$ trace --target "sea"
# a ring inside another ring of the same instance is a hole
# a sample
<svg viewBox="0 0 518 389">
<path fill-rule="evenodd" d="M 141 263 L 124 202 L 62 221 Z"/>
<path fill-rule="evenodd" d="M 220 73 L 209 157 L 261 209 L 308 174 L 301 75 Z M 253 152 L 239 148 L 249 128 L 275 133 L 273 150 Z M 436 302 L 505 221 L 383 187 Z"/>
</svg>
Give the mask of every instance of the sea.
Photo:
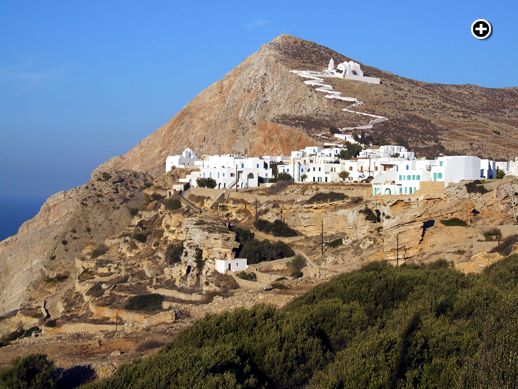
<svg viewBox="0 0 518 389">
<path fill-rule="evenodd" d="M 16 234 L 21 224 L 35 216 L 39 211 L 45 200 L 43 197 L 0 197 L 0 241 L 1 241 L 8 237 Z"/>
</svg>

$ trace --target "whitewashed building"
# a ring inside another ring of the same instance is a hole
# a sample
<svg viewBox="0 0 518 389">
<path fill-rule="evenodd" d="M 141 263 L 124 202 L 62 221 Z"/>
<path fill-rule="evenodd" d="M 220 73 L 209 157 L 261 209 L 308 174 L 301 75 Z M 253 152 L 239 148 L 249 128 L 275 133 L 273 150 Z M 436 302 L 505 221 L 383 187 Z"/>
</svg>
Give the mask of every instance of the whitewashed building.
<svg viewBox="0 0 518 389">
<path fill-rule="evenodd" d="M 419 159 L 400 161 L 396 162 L 393 168 L 376 176 L 372 182 L 373 195 L 399 195 L 412 194 L 419 190 L 422 182 L 443 182 L 445 186 L 465 180 L 475 180 L 481 178 L 480 161 L 479 157 L 469 156 L 444 156 L 435 160 Z"/>
<path fill-rule="evenodd" d="M 360 152 L 359 158 L 390 158 L 411 159 L 415 159 L 415 155 L 414 152 L 408 151 L 404 146 L 394 145 L 385 145 L 375 149 L 365 149 Z"/>
<path fill-rule="evenodd" d="M 190 167 L 194 166 L 195 162 L 198 158 L 192 149 L 187 148 L 179 155 L 168 156 L 166 159 L 166 164 L 165 168 L 166 172 L 171 171 L 173 167 L 182 168 Z"/>
<path fill-rule="evenodd" d="M 232 272 L 243 271 L 247 269 L 248 267 L 246 258 L 235 258 L 231 259 L 215 259 L 215 268 L 219 273 L 224 274 L 228 272 Z"/>
<path fill-rule="evenodd" d="M 213 178 L 216 182 L 216 188 L 220 189 L 235 188 L 250 188 L 259 186 L 260 183 L 265 182 L 272 178 L 272 171 L 270 167 L 270 160 L 266 160 L 261 157 L 243 157 L 232 155 L 216 155 L 204 157 L 202 160 L 196 162 L 200 172 L 195 175 L 196 178 Z M 196 186 L 196 182 L 194 179 L 191 185 Z"/>
<path fill-rule="evenodd" d="M 496 178 L 497 168 L 508 174 L 518 175 L 518 158 L 514 161 L 497 162 L 472 156 L 443 156 L 436 159 L 416 159 L 414 153 L 399 145 L 386 145 L 375 148 L 362 150 L 357 158 L 349 160 L 340 160 L 340 155 L 345 146 L 332 144 L 326 144 L 323 148 L 315 146 L 306 147 L 302 150 L 292 151 L 290 157 L 278 156 L 248 157 L 232 155 L 211 155 L 198 159 L 192 150 L 186 149 L 181 155 L 168 157 L 166 161 L 166 170 L 176 167 L 192 167 L 196 169 L 185 178 L 179 179 L 181 183 L 197 186 L 197 178 L 211 178 L 215 180 L 217 189 L 252 188 L 267 182 L 273 178 L 272 164 L 276 165 L 277 173 L 288 173 L 295 182 L 315 183 L 358 182 L 372 181 L 372 194 L 377 195 L 387 194 L 394 195 L 412 194 L 420 190 L 422 182 L 441 182 L 447 185 L 464 180 L 487 179 Z M 347 178 L 343 178 L 342 172 L 347 172 Z"/>
</svg>

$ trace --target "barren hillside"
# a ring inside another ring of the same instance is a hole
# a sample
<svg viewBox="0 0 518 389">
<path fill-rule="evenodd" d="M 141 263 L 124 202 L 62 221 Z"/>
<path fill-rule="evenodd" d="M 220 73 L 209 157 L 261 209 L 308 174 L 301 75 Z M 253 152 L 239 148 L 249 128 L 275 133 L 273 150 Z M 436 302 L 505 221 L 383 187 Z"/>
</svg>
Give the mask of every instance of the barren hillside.
<svg viewBox="0 0 518 389">
<path fill-rule="evenodd" d="M 342 111 L 344 102 L 331 101 L 307 85 L 289 70 L 323 70 L 331 57 L 338 63 L 349 58 L 321 45 L 290 36 L 282 35 L 265 45 L 235 68 L 221 80 L 214 83 L 197 96 L 166 124 L 141 142 L 125 155 L 116 157 L 101 166 L 110 170 L 131 169 L 160 173 L 166 156 L 190 147 L 199 153 L 242 153 L 253 155 L 287 153 L 291 150 L 323 141 L 316 134 L 329 131 L 332 126 L 340 128 L 367 124 L 366 118 Z M 394 142 L 405 140 L 417 151 L 429 155 L 437 152 L 471 154 L 489 157 L 503 157 L 518 148 L 518 88 L 496 89 L 483 88 L 472 85 L 444 85 L 414 81 L 362 64 L 365 75 L 379 77 L 383 80 L 381 86 L 339 79 L 332 80 L 334 88 L 347 96 L 355 97 L 364 102 L 360 110 L 387 117 L 388 121 L 377 125 L 370 131 L 379 142 Z"/>
</svg>

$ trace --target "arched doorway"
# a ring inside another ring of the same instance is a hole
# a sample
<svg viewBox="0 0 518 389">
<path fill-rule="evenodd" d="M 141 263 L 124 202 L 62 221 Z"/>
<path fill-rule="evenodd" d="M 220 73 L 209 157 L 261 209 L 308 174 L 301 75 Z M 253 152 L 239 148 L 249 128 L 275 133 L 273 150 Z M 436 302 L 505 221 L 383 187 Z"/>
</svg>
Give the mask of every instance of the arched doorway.
<svg viewBox="0 0 518 389">
<path fill-rule="evenodd" d="M 247 178 L 247 187 L 255 186 L 254 181 L 255 177 L 253 173 L 248 173 Z"/>
<path fill-rule="evenodd" d="M 391 195 L 391 191 L 390 188 L 386 188 L 384 194 Z"/>
</svg>

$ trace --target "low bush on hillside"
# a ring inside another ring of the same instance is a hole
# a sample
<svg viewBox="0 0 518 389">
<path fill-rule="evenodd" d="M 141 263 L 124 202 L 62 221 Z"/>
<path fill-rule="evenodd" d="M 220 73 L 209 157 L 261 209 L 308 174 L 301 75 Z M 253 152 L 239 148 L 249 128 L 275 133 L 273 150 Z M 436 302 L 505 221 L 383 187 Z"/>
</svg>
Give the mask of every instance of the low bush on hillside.
<svg viewBox="0 0 518 389">
<path fill-rule="evenodd" d="M 217 186 L 217 182 L 212 178 L 199 178 L 196 180 L 198 187 L 205 188 L 214 188 Z"/>
<path fill-rule="evenodd" d="M 135 232 L 131 235 L 132 239 L 133 239 L 141 243 L 145 243 L 147 241 L 147 237 L 151 234 L 148 232 Z"/>
<path fill-rule="evenodd" d="M 109 251 L 109 249 L 106 245 L 102 244 L 100 244 L 92 251 L 91 256 L 91 258 L 94 259 L 102 255 L 103 255 Z"/>
<path fill-rule="evenodd" d="M 0 370 L 0 388 L 38 389 L 43 388 L 56 388 L 57 384 L 57 376 L 53 362 L 49 361 L 45 355 L 35 354 L 23 358 L 19 358 L 15 360 L 12 366 L 6 369 Z"/>
<path fill-rule="evenodd" d="M 452 226 L 459 226 L 466 227 L 467 225 L 467 223 L 465 221 L 458 218 L 450 218 L 452 219 L 448 219 L 440 220 L 440 222 L 444 225 L 449 227 Z"/>
<path fill-rule="evenodd" d="M 163 199 L 164 199 L 165 196 L 162 195 L 158 193 L 152 193 L 150 197 L 151 197 L 151 199 L 155 201 L 159 201 Z"/>
<path fill-rule="evenodd" d="M 131 216 L 135 216 L 139 213 L 139 209 L 135 207 L 132 207 L 128 209 Z"/>
<path fill-rule="evenodd" d="M 270 179 L 270 182 L 293 182 L 293 178 L 290 174 L 286 173 L 279 173 L 278 175 L 273 178 Z"/>
<path fill-rule="evenodd" d="M 296 255 L 288 264 L 288 268 L 292 271 L 299 271 L 306 266 L 306 259 L 302 256 L 300 255 Z"/>
<path fill-rule="evenodd" d="M 356 196 L 351 198 L 351 203 L 356 205 L 357 204 L 361 203 L 363 200 L 363 198 L 361 197 Z"/>
<path fill-rule="evenodd" d="M 94 285 L 90 287 L 90 289 L 85 293 L 89 296 L 93 296 L 92 297 L 98 298 L 104 295 L 105 290 L 106 289 L 102 288 L 102 283 L 95 283 Z"/>
<path fill-rule="evenodd" d="M 156 311 L 162 309 L 162 303 L 164 299 L 164 296 L 157 294 L 148 294 L 144 295 L 131 296 L 128 300 L 124 308 L 128 310 L 139 311 Z"/>
<path fill-rule="evenodd" d="M 518 376 L 516 357 L 518 353 L 518 255 L 499 262 L 477 275 L 465 275 L 456 271 L 443 262 L 426 266 L 406 265 L 396 268 L 383 263 L 374 263 L 354 272 L 340 275 L 329 282 L 318 286 L 281 309 L 261 305 L 205 317 L 178 335 L 171 344 L 158 353 L 122 366 L 110 377 L 96 383 L 96 388 L 137 387 L 239 387 L 246 388 L 265 387 L 360 388 L 373 387 L 392 388 L 431 387 L 444 388 L 454 387 L 493 388 L 515 387 Z M 271 286 L 282 289 L 283 283 L 276 282 Z"/>
<path fill-rule="evenodd" d="M 307 202 L 308 204 L 329 202 L 340 201 L 346 199 L 347 197 L 345 194 L 336 192 L 329 192 L 327 193 L 323 192 L 319 192 L 314 195 L 310 198 L 309 198 Z"/>
<path fill-rule="evenodd" d="M 238 227 L 233 227 L 232 230 L 236 235 L 236 240 L 241 243 L 242 243 L 249 240 L 254 239 L 254 233 L 248 230 Z"/>
<path fill-rule="evenodd" d="M 167 249 L 165 255 L 165 260 L 170 264 L 180 263 L 184 251 L 183 242 L 176 242 L 171 244 L 167 247 Z"/>
<path fill-rule="evenodd" d="M 53 277 L 46 276 L 45 281 L 47 283 L 53 284 L 60 283 L 66 281 L 69 277 L 69 275 L 64 273 L 60 273 Z"/>
<path fill-rule="evenodd" d="M 200 273 L 202 272 L 205 265 L 205 261 L 203 259 L 203 250 L 197 247 L 195 250 L 195 254 L 194 255 L 196 268 L 198 273 Z"/>
<path fill-rule="evenodd" d="M 288 257 L 294 256 L 295 254 L 291 247 L 280 241 L 276 242 L 262 241 L 255 239 L 254 235 L 251 231 L 237 227 L 233 227 L 232 229 L 237 235 L 236 239 L 240 244 L 240 245 L 236 252 L 237 257 L 247 258 L 249 264 L 255 264 L 264 261 L 268 261 Z"/>
<path fill-rule="evenodd" d="M 244 271 L 237 273 L 236 276 L 241 279 L 251 281 L 257 281 L 257 277 L 255 273 L 253 272 L 247 272 Z"/>
<path fill-rule="evenodd" d="M 482 185 L 480 180 L 474 180 L 476 181 L 469 182 L 465 184 L 466 189 L 468 193 L 475 193 L 484 194 L 490 192 L 484 187 L 486 186 Z"/>
<path fill-rule="evenodd" d="M 22 328 L 18 328 L 17 330 L 11 332 L 4 336 L 0 339 L 0 343 L 8 344 L 13 341 L 19 339 L 27 337 L 31 337 L 33 333 L 38 332 L 40 331 L 39 327 L 34 326 L 27 329 Z"/>
<path fill-rule="evenodd" d="M 177 197 L 171 197 L 164 200 L 163 203 L 165 205 L 166 209 L 172 211 L 177 210 L 182 208 L 182 205 L 180 199 Z"/>
<path fill-rule="evenodd" d="M 339 247 L 339 246 L 343 245 L 343 240 L 342 238 L 338 238 L 338 239 L 333 240 L 327 243 L 327 246 L 333 248 Z"/>
<path fill-rule="evenodd" d="M 356 158 L 363 149 L 361 145 L 354 143 L 346 143 L 346 148 L 340 151 L 339 157 L 340 159 L 349 160 Z"/>
<path fill-rule="evenodd" d="M 293 237 L 298 235 L 297 231 L 293 229 L 286 223 L 280 220 L 275 220 L 273 223 L 263 219 L 259 219 L 254 222 L 254 227 L 261 231 L 275 236 L 288 237 Z"/>
<path fill-rule="evenodd" d="M 286 244 L 280 241 L 277 242 L 261 241 L 253 239 L 243 243 L 239 253 L 239 257 L 247 258 L 249 264 L 255 264 L 260 262 L 273 260 L 288 257 L 295 255 L 294 251 Z"/>
<path fill-rule="evenodd" d="M 516 243 L 517 245 L 518 241 L 518 235 L 510 235 L 501 241 L 501 243 L 490 251 L 491 252 L 496 252 L 504 256 L 507 256 L 511 254 Z"/>
<path fill-rule="evenodd" d="M 300 278 L 303 276 L 303 272 L 301 271 L 306 265 L 306 259 L 300 255 L 296 255 L 288 264 L 288 268 L 290 272 L 290 276 L 296 279 L 296 278 Z"/>
<path fill-rule="evenodd" d="M 502 234 L 499 228 L 493 228 L 492 229 L 485 231 L 483 234 L 486 241 L 500 241 L 502 238 Z"/>
<path fill-rule="evenodd" d="M 366 207 L 358 212 L 362 213 L 364 215 L 365 219 L 366 220 L 371 222 L 374 223 L 378 222 L 378 218 L 375 212 L 371 209 L 367 207 Z"/>
</svg>

